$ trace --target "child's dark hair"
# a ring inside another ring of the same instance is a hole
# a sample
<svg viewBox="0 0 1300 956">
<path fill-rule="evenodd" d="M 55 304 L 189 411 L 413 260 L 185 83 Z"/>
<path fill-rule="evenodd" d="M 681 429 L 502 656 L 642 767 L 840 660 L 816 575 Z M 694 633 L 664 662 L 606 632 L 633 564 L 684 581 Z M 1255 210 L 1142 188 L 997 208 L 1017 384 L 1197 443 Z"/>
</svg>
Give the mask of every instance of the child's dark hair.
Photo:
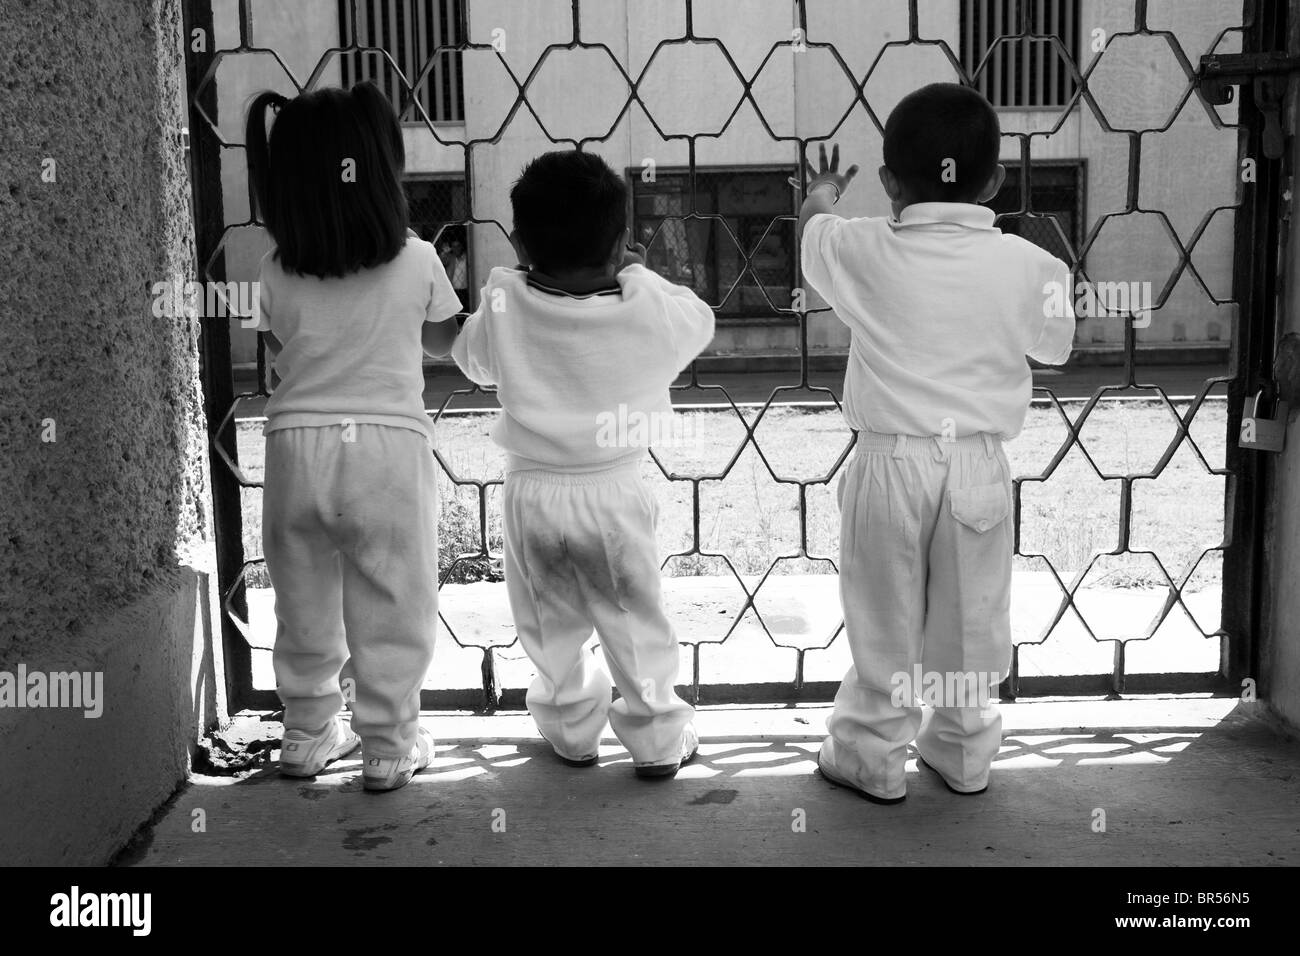
<svg viewBox="0 0 1300 956">
<path fill-rule="evenodd" d="M 883 145 L 884 164 L 902 183 L 912 201 L 976 202 L 996 169 L 999 155 L 1000 129 L 997 114 L 988 101 L 976 90 L 953 83 L 934 83 L 914 91 L 903 98 L 891 112 L 885 125 Z"/>
<path fill-rule="evenodd" d="M 613 247 L 627 227 L 627 187 L 622 178 L 597 155 L 573 149 L 545 153 L 527 164 L 510 193 L 516 237 L 538 270 L 553 274 L 603 266 L 608 260 Z"/>
<path fill-rule="evenodd" d="M 258 95 L 249 107 L 245 140 L 252 191 L 258 214 L 275 243 L 277 260 L 286 271 L 320 277 L 341 276 L 393 260 L 404 246 L 408 221 L 407 203 L 400 183 L 405 158 L 400 125 L 390 102 L 373 83 L 363 82 L 347 90 L 327 87 L 289 99 L 271 91 Z M 278 111 L 267 135 L 267 110 L 274 107 Z"/>
</svg>

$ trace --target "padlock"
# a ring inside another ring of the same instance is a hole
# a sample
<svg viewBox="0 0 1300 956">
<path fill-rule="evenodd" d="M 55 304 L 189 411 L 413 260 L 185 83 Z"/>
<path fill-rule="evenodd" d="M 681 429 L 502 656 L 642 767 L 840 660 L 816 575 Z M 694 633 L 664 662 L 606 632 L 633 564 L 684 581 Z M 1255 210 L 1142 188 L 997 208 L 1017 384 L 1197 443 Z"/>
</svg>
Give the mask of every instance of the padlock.
<svg viewBox="0 0 1300 956">
<path fill-rule="evenodd" d="M 1287 402 L 1277 401 L 1271 418 L 1260 417 L 1259 410 L 1263 389 L 1255 395 L 1249 416 L 1243 415 L 1239 437 L 1239 447 L 1259 451 L 1280 452 L 1284 450 L 1288 411 Z"/>
</svg>

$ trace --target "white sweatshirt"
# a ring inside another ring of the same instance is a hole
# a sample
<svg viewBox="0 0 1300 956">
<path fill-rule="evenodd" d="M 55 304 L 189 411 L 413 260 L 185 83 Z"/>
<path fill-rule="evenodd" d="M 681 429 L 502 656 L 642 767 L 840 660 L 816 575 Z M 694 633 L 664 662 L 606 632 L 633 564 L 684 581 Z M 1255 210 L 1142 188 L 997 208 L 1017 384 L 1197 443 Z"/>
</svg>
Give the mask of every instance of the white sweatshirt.
<svg viewBox="0 0 1300 956">
<path fill-rule="evenodd" d="M 451 352 L 461 370 L 478 385 L 496 385 L 502 412 L 493 430 L 493 439 L 510 454 L 507 469 L 595 470 L 646 454 L 637 424 L 672 416 L 668 386 L 713 338 L 714 312 L 689 289 L 670 283 L 641 265 L 624 268 L 613 280 L 619 291 L 577 296 L 540 289 L 520 269 L 496 268 L 490 273 L 477 311 L 466 322 Z"/>
<path fill-rule="evenodd" d="M 844 219 L 827 213 L 811 217 L 803 233 L 801 262 L 805 277 L 852 332 L 844 392 L 845 417 L 851 428 L 894 434 L 961 437 L 983 432 L 1011 439 L 1020 432 L 1032 393 L 1032 376 L 1025 355 L 1051 365 L 1064 363 L 1071 351 L 1076 321 L 1067 295 L 1071 275 L 1065 263 L 1028 241 L 996 229 L 992 209 L 966 203 L 920 203 L 903 208 L 899 219 L 873 218 Z"/>
</svg>

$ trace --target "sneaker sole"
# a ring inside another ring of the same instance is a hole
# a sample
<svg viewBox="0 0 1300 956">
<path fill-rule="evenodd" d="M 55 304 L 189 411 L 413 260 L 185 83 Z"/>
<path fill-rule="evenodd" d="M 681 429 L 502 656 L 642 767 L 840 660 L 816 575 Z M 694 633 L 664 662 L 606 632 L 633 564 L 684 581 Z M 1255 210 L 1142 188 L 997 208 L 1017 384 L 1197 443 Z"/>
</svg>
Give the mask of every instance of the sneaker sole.
<svg viewBox="0 0 1300 956">
<path fill-rule="evenodd" d="M 413 778 L 415 771 L 413 770 L 405 773 L 391 784 L 363 777 L 363 789 L 368 792 L 391 792 L 402 788 L 408 784 Z"/>
<path fill-rule="evenodd" d="M 836 787 L 849 790 L 865 800 L 874 804 L 885 806 L 897 805 L 906 799 L 906 795 L 894 798 L 882 798 L 868 792 L 844 778 L 842 778 L 827 771 L 819 757 L 817 770 L 827 782 Z"/>
<path fill-rule="evenodd" d="M 354 736 L 350 742 L 317 765 L 296 764 L 280 762 L 278 766 L 279 774 L 295 778 L 307 778 L 316 776 L 332 763 L 354 752 L 361 743 L 360 736 Z"/>
<path fill-rule="evenodd" d="M 562 763 L 567 766 L 577 768 L 584 768 L 592 766 L 598 763 L 599 759 L 599 755 L 593 755 L 588 757 L 577 759 L 566 757 L 556 752 L 555 757 Z"/>
<path fill-rule="evenodd" d="M 693 761 L 697 755 L 698 747 L 687 756 L 675 764 L 664 764 L 642 765 L 634 767 L 636 776 L 646 779 L 659 779 L 675 775 L 681 767 Z"/>
<path fill-rule="evenodd" d="M 544 742 L 551 746 L 554 755 L 559 761 L 567 766 L 578 768 L 582 768 L 589 767 L 596 764 L 599 760 L 598 753 L 580 758 L 573 758 L 567 757 L 559 753 L 555 748 L 554 744 L 539 729 L 538 732 Z"/>
<path fill-rule="evenodd" d="M 925 768 L 937 776 L 948 790 L 952 793 L 961 796 L 976 796 L 985 793 L 988 789 L 988 784 L 977 790 L 960 790 L 952 786 L 940 772 L 926 761 L 918 752 L 917 757 L 918 765 Z"/>
</svg>

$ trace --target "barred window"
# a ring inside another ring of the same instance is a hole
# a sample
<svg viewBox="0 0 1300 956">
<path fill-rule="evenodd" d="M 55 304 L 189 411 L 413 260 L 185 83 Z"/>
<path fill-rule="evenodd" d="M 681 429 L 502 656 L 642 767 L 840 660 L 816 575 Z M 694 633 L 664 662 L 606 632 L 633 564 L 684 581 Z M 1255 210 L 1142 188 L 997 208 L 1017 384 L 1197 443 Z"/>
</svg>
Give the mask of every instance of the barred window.
<svg viewBox="0 0 1300 956">
<path fill-rule="evenodd" d="M 365 80 L 373 80 L 393 103 L 403 121 L 421 121 L 420 107 L 432 122 L 462 122 L 464 117 L 463 75 L 460 50 L 453 48 L 464 42 L 465 0 L 338 0 L 341 46 L 375 47 L 377 51 L 340 54 L 344 88 Z M 395 69 L 378 50 L 386 51 L 414 91 L 413 97 L 408 93 Z"/>
<path fill-rule="evenodd" d="M 724 318 L 769 317 L 777 314 L 774 308 L 788 308 L 795 279 L 794 222 L 773 220 L 793 214 L 792 193 L 787 178 L 795 174 L 793 167 L 698 168 L 696 173 L 694 204 L 688 170 L 658 168 L 653 182 L 642 181 L 640 168 L 627 170 L 633 196 L 633 236 L 648 247 L 652 267 L 671 281 L 691 288 Z M 688 218 L 692 211 L 710 218 Z"/>
<path fill-rule="evenodd" d="M 470 281 L 469 245 L 464 221 L 468 215 L 468 196 L 465 178 L 458 176 L 415 174 L 406 178 L 403 183 L 408 202 L 410 227 L 422 239 L 434 243 L 453 287 L 461 298 L 462 306 L 468 308 Z"/>
<path fill-rule="evenodd" d="M 1071 265 L 1081 244 L 1084 218 L 1084 164 L 1080 161 L 1044 161 L 1033 163 L 1030 170 L 1029 212 L 1034 215 L 1002 215 L 996 224 L 1004 233 L 1019 235 L 1041 247 Z M 1020 163 L 1006 163 L 1007 175 L 1003 187 L 988 205 L 999 214 L 1011 213 L 1021 208 L 1021 183 L 1024 170 Z"/>
<path fill-rule="evenodd" d="M 962 66 L 974 79 L 976 88 L 996 107 L 1052 108 L 1066 105 L 1074 95 L 1077 85 L 1067 64 L 1049 41 L 1042 39 L 1011 39 L 998 43 L 1000 37 L 1027 31 L 1032 36 L 1057 36 L 1071 60 L 1078 63 L 1079 13 L 1077 0 L 962 0 L 959 27 Z"/>
</svg>

